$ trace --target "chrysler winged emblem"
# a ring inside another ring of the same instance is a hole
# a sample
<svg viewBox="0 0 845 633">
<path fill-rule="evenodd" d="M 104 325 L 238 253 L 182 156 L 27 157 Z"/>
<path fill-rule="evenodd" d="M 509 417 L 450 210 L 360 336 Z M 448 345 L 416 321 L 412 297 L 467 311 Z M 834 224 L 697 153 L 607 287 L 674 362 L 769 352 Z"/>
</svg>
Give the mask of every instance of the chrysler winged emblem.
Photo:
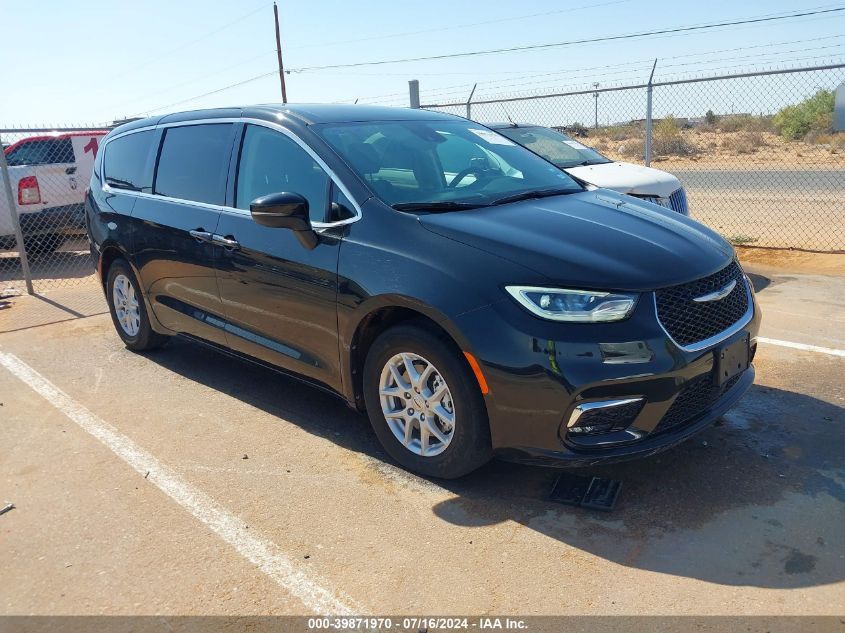
<svg viewBox="0 0 845 633">
<path fill-rule="evenodd" d="M 707 294 L 692 299 L 694 302 L 701 303 L 716 301 L 720 300 L 728 296 L 732 292 L 736 285 L 736 280 L 732 280 L 721 288 L 717 290 Z"/>
</svg>

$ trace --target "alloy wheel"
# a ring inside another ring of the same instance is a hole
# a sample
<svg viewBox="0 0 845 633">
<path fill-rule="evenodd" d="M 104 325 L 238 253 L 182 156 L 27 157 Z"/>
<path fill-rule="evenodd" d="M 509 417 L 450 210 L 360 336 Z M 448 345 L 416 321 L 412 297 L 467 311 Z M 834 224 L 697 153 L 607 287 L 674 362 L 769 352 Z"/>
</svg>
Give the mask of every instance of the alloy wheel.
<svg viewBox="0 0 845 633">
<path fill-rule="evenodd" d="M 456 420 L 455 408 L 449 388 L 442 375 L 432 363 L 417 354 L 405 352 L 395 355 L 387 361 L 381 373 L 379 384 L 379 392 L 382 412 L 393 435 L 407 450 L 424 457 L 432 457 L 440 454 L 447 449 L 454 435 Z"/>
<path fill-rule="evenodd" d="M 137 294 L 134 286 L 127 276 L 120 274 L 114 278 L 112 296 L 115 313 L 119 324 L 124 332 L 130 337 L 136 337 L 140 330 L 141 318 L 140 308 Z"/>
</svg>

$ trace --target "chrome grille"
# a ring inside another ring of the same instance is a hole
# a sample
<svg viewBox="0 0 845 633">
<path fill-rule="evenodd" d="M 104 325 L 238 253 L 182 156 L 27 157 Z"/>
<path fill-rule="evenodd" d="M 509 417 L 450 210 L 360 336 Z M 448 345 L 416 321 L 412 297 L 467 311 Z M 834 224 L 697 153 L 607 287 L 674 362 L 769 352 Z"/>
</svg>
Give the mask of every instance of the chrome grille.
<svg viewBox="0 0 845 633">
<path fill-rule="evenodd" d="M 686 194 L 684 188 L 682 187 L 672 193 L 669 198 L 669 204 L 671 209 L 684 215 L 689 215 L 688 204 Z"/>
<path fill-rule="evenodd" d="M 658 319 L 671 337 L 678 345 L 685 347 L 713 337 L 727 330 L 741 319 L 749 308 L 747 287 L 743 272 L 735 260 L 726 267 L 712 275 L 689 283 L 674 286 L 655 291 L 655 300 Z M 724 288 L 732 280 L 737 282 L 732 291 L 724 299 L 698 303 L 694 299 Z"/>
</svg>

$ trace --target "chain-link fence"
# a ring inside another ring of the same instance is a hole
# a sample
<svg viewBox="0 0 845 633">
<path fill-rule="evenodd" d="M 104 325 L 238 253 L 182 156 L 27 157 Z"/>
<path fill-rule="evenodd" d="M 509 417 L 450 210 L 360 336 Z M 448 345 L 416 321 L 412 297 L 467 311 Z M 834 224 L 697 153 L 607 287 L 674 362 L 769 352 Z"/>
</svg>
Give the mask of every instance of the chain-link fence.
<svg viewBox="0 0 845 633">
<path fill-rule="evenodd" d="M 685 185 L 691 216 L 711 226 L 739 245 L 845 252 L 845 132 L 833 132 L 834 91 L 845 81 L 845 64 L 670 81 L 550 94 L 479 98 L 472 102 L 430 104 L 421 107 L 455 113 L 484 123 L 513 121 L 538 124 L 563 130 L 615 160 L 645 163 L 677 175 Z M 106 130 L 98 126 L 66 128 L 0 129 L 3 150 L 0 166 L 0 296 L 7 292 L 40 291 L 91 283 L 95 279 L 84 227 L 83 200 L 100 142 Z"/>
<path fill-rule="evenodd" d="M 92 283 L 94 271 L 86 235 L 83 203 L 100 141 L 107 130 L 91 127 L 84 128 L 0 130 L 3 150 L 0 160 L 0 271 L 0 294 L 27 291 L 35 293 L 58 287 Z"/>
<path fill-rule="evenodd" d="M 845 64 L 664 82 L 551 94 L 484 98 L 473 102 L 430 104 L 421 107 L 466 116 L 482 123 L 501 122 L 533 123 L 563 130 L 615 160 L 645 163 L 678 176 L 686 189 L 691 216 L 718 230 L 736 244 L 821 251 L 845 251 L 845 132 L 833 132 L 834 91 L 845 81 Z M 650 113 L 647 93 L 652 92 Z"/>
</svg>

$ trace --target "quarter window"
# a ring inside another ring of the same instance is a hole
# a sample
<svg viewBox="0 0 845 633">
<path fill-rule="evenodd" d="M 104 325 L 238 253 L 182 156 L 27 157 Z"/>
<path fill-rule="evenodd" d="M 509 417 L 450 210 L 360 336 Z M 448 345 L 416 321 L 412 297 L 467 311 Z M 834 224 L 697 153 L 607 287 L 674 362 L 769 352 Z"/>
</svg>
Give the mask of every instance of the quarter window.
<svg viewBox="0 0 845 633">
<path fill-rule="evenodd" d="M 104 159 L 104 181 L 112 187 L 136 191 L 151 192 L 151 174 L 146 170 L 154 135 L 153 129 L 123 136 L 107 143 Z"/>
<path fill-rule="evenodd" d="M 154 193 L 169 197 L 212 204 L 223 204 L 225 200 L 225 180 L 231 151 L 232 131 L 232 124 L 200 124 L 200 125 L 166 128 L 156 174 Z"/>
<path fill-rule="evenodd" d="M 293 140 L 281 133 L 262 126 L 247 125 L 240 156 L 236 194 L 236 208 L 248 209 L 254 199 L 267 194 L 286 192 L 299 194 L 308 201 L 310 220 L 317 222 L 325 221 L 326 215 L 329 177 L 319 164 Z"/>
</svg>

